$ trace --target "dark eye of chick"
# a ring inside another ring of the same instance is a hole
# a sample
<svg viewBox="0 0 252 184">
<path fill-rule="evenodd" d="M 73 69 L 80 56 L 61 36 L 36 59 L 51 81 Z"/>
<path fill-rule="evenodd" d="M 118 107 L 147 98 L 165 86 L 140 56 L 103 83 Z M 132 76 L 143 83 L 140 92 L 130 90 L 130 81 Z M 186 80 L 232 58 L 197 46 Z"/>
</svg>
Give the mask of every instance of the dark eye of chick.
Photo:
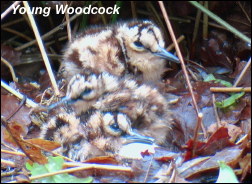
<svg viewBox="0 0 252 184">
<path fill-rule="evenodd" d="M 87 88 L 81 93 L 80 97 L 85 96 L 91 93 L 92 89 L 91 88 Z"/>
<path fill-rule="evenodd" d="M 78 97 L 74 98 L 67 102 L 67 104 L 72 104 L 79 100 L 83 100 L 83 96 L 84 97 L 88 95 L 92 92 L 92 89 L 90 88 L 86 88 Z"/>
<path fill-rule="evenodd" d="M 110 125 L 110 128 L 117 132 L 120 131 L 119 127 L 117 123 L 112 123 L 114 124 Z"/>
<path fill-rule="evenodd" d="M 134 44 L 135 46 L 140 47 L 144 47 L 142 43 L 138 41 L 135 41 Z"/>
</svg>

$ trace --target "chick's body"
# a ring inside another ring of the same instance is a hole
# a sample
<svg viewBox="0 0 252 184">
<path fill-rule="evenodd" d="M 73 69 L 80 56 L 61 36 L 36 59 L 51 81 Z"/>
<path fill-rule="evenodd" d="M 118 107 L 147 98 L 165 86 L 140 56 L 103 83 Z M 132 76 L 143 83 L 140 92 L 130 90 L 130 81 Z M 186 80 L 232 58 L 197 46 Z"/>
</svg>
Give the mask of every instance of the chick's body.
<svg viewBox="0 0 252 184">
<path fill-rule="evenodd" d="M 67 95 L 67 101 L 78 115 L 86 112 L 90 109 L 95 109 L 101 111 L 111 112 L 116 111 L 126 114 L 130 119 L 132 128 L 134 128 L 142 135 L 153 137 L 158 145 L 167 145 L 172 141 L 168 138 L 171 134 L 171 129 L 173 125 L 172 114 L 170 113 L 167 101 L 163 95 L 155 88 L 149 85 L 144 84 L 140 85 L 133 80 L 126 77 L 120 78 L 111 75 L 107 73 L 100 73 L 102 74 L 82 75 L 78 74 L 72 78 L 68 86 Z M 77 86 L 82 86 L 77 88 L 74 88 Z"/>
</svg>

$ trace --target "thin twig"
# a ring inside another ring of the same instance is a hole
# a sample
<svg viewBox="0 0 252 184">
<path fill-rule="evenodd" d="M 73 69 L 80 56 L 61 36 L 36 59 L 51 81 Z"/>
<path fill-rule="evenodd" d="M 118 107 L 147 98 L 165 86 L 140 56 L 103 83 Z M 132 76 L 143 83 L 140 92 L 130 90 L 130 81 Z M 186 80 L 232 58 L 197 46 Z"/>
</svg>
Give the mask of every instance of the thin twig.
<svg viewBox="0 0 252 184">
<path fill-rule="evenodd" d="M 67 29 L 68 39 L 70 43 L 72 39 L 71 34 L 71 28 L 70 24 L 69 15 L 66 10 L 65 14 L 67 26 Z M 62 1 L 64 2 L 64 6 L 68 5 L 67 4 L 67 1 Z"/>
<path fill-rule="evenodd" d="M 131 5 L 132 18 L 136 19 L 137 17 L 136 6 L 136 2 L 134 1 L 130 1 Z"/>
<path fill-rule="evenodd" d="M 14 176 L 14 175 L 23 174 L 23 172 L 19 172 L 17 171 L 17 167 L 13 169 L 10 171 L 4 172 L 2 173 L 1 171 L 1 177 Z"/>
<path fill-rule="evenodd" d="M 250 24 L 251 24 L 251 19 L 249 14 L 248 16 L 248 14 L 243 7 L 244 6 L 242 6 L 240 1 L 237 2 L 237 3 L 243 12 Z M 245 1 L 244 3 L 246 3 Z"/>
<path fill-rule="evenodd" d="M 211 87 L 210 90 L 212 92 L 222 92 L 226 93 L 233 92 L 251 92 L 251 87 Z"/>
<path fill-rule="evenodd" d="M 37 41 L 43 58 L 48 74 L 55 92 L 56 96 L 59 96 L 60 94 L 55 78 L 53 73 L 52 70 L 49 60 L 44 47 L 43 42 L 40 36 L 40 34 L 37 27 L 36 23 L 32 14 L 28 13 L 29 12 L 31 12 L 30 7 L 27 1 L 24 1 L 23 3 L 27 11 L 27 13 L 29 19 L 31 24 Z"/>
<path fill-rule="evenodd" d="M 55 41 L 57 40 L 51 40 L 53 41 L 49 41 L 44 44 L 48 47 L 57 42 Z M 57 39 L 59 40 L 56 41 L 63 41 L 68 39 L 68 36 L 63 36 Z M 58 55 L 61 57 L 63 56 Z M 50 55 L 49 53 L 48 56 Z"/>
<path fill-rule="evenodd" d="M 151 159 L 148 167 L 146 173 L 145 177 L 143 181 L 143 183 L 146 183 L 148 178 L 151 166 L 153 162 L 154 155 L 151 155 Z"/>
<path fill-rule="evenodd" d="M 1 159 L 1 165 L 4 164 L 2 165 L 7 165 L 11 167 L 16 167 L 16 166 L 15 162 L 14 162 L 7 160 Z"/>
<path fill-rule="evenodd" d="M 13 81 L 16 82 L 18 82 L 18 78 L 17 78 L 14 70 L 12 65 L 5 59 L 2 57 L 1 56 L 1 61 L 8 67 L 11 73 Z"/>
<path fill-rule="evenodd" d="M 175 48 L 180 61 L 181 61 L 181 66 L 186 80 L 187 86 L 188 84 L 189 91 L 191 95 L 193 104 L 197 114 L 198 118 L 199 119 L 200 114 L 199 110 L 194 94 L 193 89 L 190 82 L 187 70 L 186 69 L 182 55 L 177 42 L 170 22 L 166 10 L 162 1 L 158 1 L 162 12 L 168 28 L 170 34 L 174 44 L 175 44 Z M 201 126 L 205 137 L 207 136 L 206 131 L 203 124 L 201 123 Z M 201 115 L 203 116 L 202 112 Z M 197 122 L 200 122 L 199 120 Z"/>
<path fill-rule="evenodd" d="M 24 98 L 24 94 L 23 96 L 22 94 L 18 92 L 14 89 L 8 85 L 3 81 L 1 79 L 1 86 L 3 87 L 8 91 L 14 95 L 18 98 L 22 100 Z M 28 107 L 33 107 L 33 108 L 37 106 L 38 106 L 38 104 L 29 99 L 26 99 L 26 105 L 30 106 Z"/>
<path fill-rule="evenodd" d="M 12 151 L 1 149 L 1 153 L 4 153 L 14 155 L 25 157 L 26 155 L 22 152 L 18 152 Z"/>
<path fill-rule="evenodd" d="M 2 21 L 4 17 L 13 10 L 14 7 L 18 5 L 21 1 L 17 1 L 15 2 L 4 11 L 1 15 L 1 19 Z"/>
<path fill-rule="evenodd" d="M 203 113 L 199 113 L 198 116 L 198 121 L 196 126 L 196 130 L 194 131 L 193 144 L 192 155 L 192 159 L 195 155 L 195 153 L 197 146 L 196 148 L 198 140 L 198 135 L 199 125 L 203 124 L 202 123 L 203 115 Z"/>
<path fill-rule="evenodd" d="M 55 28 L 41 36 L 41 40 L 42 38 L 43 40 L 47 38 L 56 32 L 63 29 L 61 28 L 63 27 L 67 24 L 66 20 L 65 22 L 55 27 Z M 27 43 L 22 45 L 23 46 L 17 47 L 15 49 L 16 51 L 20 51 L 36 43 L 38 41 L 34 40 L 32 41 Z M 79 16 L 83 14 L 76 14 L 70 18 L 70 21 L 76 20 L 75 19 Z"/>
<path fill-rule="evenodd" d="M 241 73 L 234 84 L 233 87 L 236 87 L 242 79 L 247 71 L 251 66 L 251 56 L 249 60 L 243 69 Z"/>
<path fill-rule="evenodd" d="M 172 27 L 165 9 L 164 6 L 164 5 L 162 1 L 158 1 L 162 12 L 164 17 L 169 31 L 174 44 L 175 44 L 175 48 L 180 61 L 181 61 L 182 70 L 183 70 L 187 83 L 189 90 L 191 94 L 194 106 L 197 113 L 199 113 L 199 111 L 195 98 L 194 93 L 193 95 L 193 90 L 189 80 L 188 74 L 185 66 L 183 58 L 178 45 L 176 41 L 176 39 L 174 33 L 172 29 Z"/>
<path fill-rule="evenodd" d="M 173 161 L 171 161 L 170 165 L 172 166 L 170 168 L 172 169 L 172 173 L 170 178 L 169 183 L 175 183 L 175 180 L 177 172 L 175 168 L 175 162 Z"/>
<path fill-rule="evenodd" d="M 15 35 L 17 35 L 22 38 L 28 41 L 31 41 L 33 39 L 28 36 L 22 33 L 10 28 L 6 27 L 4 28 L 2 28 L 2 30 L 12 33 Z"/>
<path fill-rule="evenodd" d="M 171 51 L 175 46 L 174 43 L 170 44 L 166 49 L 167 51 Z M 186 38 L 184 37 L 186 36 L 182 35 L 177 39 L 177 43 L 183 42 L 182 41 Z"/>
<path fill-rule="evenodd" d="M 7 148 L 15 152 L 16 152 L 18 151 L 14 148 L 2 142 L 1 141 L 1 145 L 2 145 Z"/>
<path fill-rule="evenodd" d="M 217 108 L 215 104 L 216 100 L 215 98 L 215 94 L 212 94 L 212 99 L 214 112 L 215 116 L 217 121 L 216 120 L 217 130 L 220 126 L 221 128 L 221 123 L 220 118 L 218 114 Z"/>
<path fill-rule="evenodd" d="M 83 163 L 82 166 L 68 169 L 66 169 L 54 172 L 44 174 L 37 176 L 31 177 L 28 179 L 32 180 L 39 179 L 52 176 L 59 174 L 75 172 L 75 171 L 79 171 L 93 169 L 97 169 L 113 171 L 129 172 L 132 173 L 132 169 L 130 167 L 116 166 L 112 165 L 98 164 L 89 164 Z M 17 181 L 10 181 L 12 182 L 7 182 L 10 183 L 17 183 Z"/>
<path fill-rule="evenodd" d="M 15 25 L 23 21 L 25 21 L 25 19 L 23 18 L 18 18 L 20 19 L 16 19 L 2 24 L 1 27 L 2 28 L 9 27 L 13 25 Z"/>
</svg>

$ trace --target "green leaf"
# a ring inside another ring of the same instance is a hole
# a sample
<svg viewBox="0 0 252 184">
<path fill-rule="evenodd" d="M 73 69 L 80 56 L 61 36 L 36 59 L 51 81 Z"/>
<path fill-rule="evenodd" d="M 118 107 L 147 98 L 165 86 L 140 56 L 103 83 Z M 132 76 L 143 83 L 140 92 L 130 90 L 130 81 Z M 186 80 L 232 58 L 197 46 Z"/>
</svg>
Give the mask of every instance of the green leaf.
<svg viewBox="0 0 252 184">
<path fill-rule="evenodd" d="M 213 74 L 209 74 L 204 78 L 204 82 L 207 82 L 216 80 L 216 79 Z"/>
<path fill-rule="evenodd" d="M 227 87 L 232 87 L 232 84 L 229 82 L 224 80 L 218 79 L 215 78 L 213 74 L 209 74 L 204 78 L 204 82 L 214 81 L 215 83 L 219 83 Z"/>
<path fill-rule="evenodd" d="M 35 163 L 32 165 L 31 165 L 28 163 L 26 163 L 26 168 L 30 171 L 32 176 L 36 176 L 57 171 L 62 170 L 63 165 L 64 161 L 63 158 L 59 157 L 49 157 L 48 159 L 48 163 L 44 165 L 41 165 L 37 163 Z M 52 176 L 35 180 L 32 182 L 47 183 L 90 183 L 94 180 L 93 179 L 92 177 L 82 178 L 78 178 L 74 176 L 73 176 L 66 173 L 62 174 L 54 175 Z"/>
<path fill-rule="evenodd" d="M 232 87 L 232 84 L 230 82 L 223 80 L 220 79 L 216 79 L 215 81 L 217 84 L 217 82 L 227 87 Z"/>
<path fill-rule="evenodd" d="M 228 98 L 220 102 L 217 102 L 215 103 L 217 107 L 221 108 L 225 108 L 230 106 L 232 105 L 240 98 L 246 93 L 244 92 L 240 92 L 242 93 L 234 93 Z"/>
<path fill-rule="evenodd" d="M 217 179 L 216 183 L 239 183 L 239 182 L 232 168 L 225 164 L 225 162 L 221 161 L 218 162 L 220 167 L 218 179 Z"/>
<path fill-rule="evenodd" d="M 246 93 L 244 92 L 240 92 L 242 93 L 236 93 L 230 94 L 232 95 L 228 98 L 220 102 L 217 102 L 215 103 L 217 107 L 222 108 L 226 108 L 232 105 L 240 98 Z M 204 79 L 205 83 L 206 82 L 212 81 L 220 83 L 223 85 L 227 87 L 232 87 L 232 84 L 231 83 L 224 80 L 218 79 L 215 78 L 213 74 L 208 74 Z"/>
</svg>

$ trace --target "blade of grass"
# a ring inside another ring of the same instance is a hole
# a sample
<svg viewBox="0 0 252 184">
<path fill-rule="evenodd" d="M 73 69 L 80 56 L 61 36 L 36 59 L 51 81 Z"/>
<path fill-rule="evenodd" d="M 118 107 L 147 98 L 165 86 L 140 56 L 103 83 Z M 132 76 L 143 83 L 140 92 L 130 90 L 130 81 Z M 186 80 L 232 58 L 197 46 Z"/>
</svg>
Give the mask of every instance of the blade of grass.
<svg viewBox="0 0 252 184">
<path fill-rule="evenodd" d="M 197 13 L 197 15 L 196 15 L 194 28 L 193 35 L 192 43 L 194 43 L 196 39 L 198 33 L 200 20 L 202 11 L 201 12 L 198 8 Z M 198 3 L 202 4 L 202 1 L 201 1 Z"/>
<path fill-rule="evenodd" d="M 241 73 L 234 84 L 233 87 L 236 87 L 240 82 L 243 77 L 247 71 L 251 66 L 251 56 L 250 58 L 246 65 L 243 69 Z"/>
<path fill-rule="evenodd" d="M 190 3 L 197 8 L 198 8 L 205 13 L 211 18 L 215 20 L 217 22 L 223 26 L 228 30 L 244 41 L 249 43 L 250 45 L 251 43 L 251 38 L 250 38 L 243 34 L 235 28 L 219 17 L 207 9 L 205 8 L 197 2 L 195 1 L 189 1 L 189 3 Z"/>
<path fill-rule="evenodd" d="M 203 32 L 202 36 L 203 34 L 203 39 L 207 40 L 208 36 L 208 17 L 205 13 L 203 16 Z M 207 10 L 208 8 L 208 1 L 205 1 L 204 4 L 204 6 Z"/>
</svg>

